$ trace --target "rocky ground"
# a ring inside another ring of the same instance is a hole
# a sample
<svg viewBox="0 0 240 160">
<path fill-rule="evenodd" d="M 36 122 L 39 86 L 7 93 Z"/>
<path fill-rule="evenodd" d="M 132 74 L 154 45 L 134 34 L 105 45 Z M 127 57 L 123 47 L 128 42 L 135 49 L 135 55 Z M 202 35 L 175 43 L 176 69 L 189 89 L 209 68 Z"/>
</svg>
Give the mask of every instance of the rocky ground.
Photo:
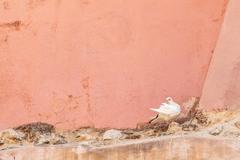
<svg viewBox="0 0 240 160">
<path fill-rule="evenodd" d="M 204 112 L 198 108 L 197 101 L 196 99 L 193 99 L 188 102 L 184 104 L 186 109 L 180 117 L 170 124 L 166 123 L 159 123 L 151 124 L 147 123 L 143 124 L 139 124 L 135 129 L 124 129 L 120 130 L 114 129 L 99 129 L 87 127 L 78 129 L 73 131 L 61 131 L 55 128 L 53 125 L 44 123 L 36 123 L 26 124 L 15 128 L 4 130 L 0 132 L 0 150 L 3 150 L 18 147 L 24 145 L 54 145 L 72 143 L 76 143 L 80 144 L 84 146 L 100 146 L 124 142 L 132 140 L 140 139 L 144 139 L 163 136 L 170 135 L 183 135 L 216 136 L 226 137 L 233 138 L 240 138 L 240 111 L 234 111 L 224 110 L 220 111 Z"/>
</svg>

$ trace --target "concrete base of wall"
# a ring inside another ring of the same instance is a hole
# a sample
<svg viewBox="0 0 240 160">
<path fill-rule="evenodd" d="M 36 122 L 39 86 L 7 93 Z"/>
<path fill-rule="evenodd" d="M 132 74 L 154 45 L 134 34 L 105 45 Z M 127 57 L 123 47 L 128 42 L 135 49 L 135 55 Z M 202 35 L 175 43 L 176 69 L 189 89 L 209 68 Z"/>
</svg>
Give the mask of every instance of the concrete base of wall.
<svg viewBox="0 0 240 160">
<path fill-rule="evenodd" d="M 228 159 L 235 160 L 239 159 L 240 155 L 240 141 L 233 139 L 226 139 L 211 137 L 203 137 L 185 136 L 183 137 L 168 137 L 145 140 L 137 141 L 127 144 L 120 144 L 112 146 L 103 147 L 97 148 L 84 148 L 77 145 L 65 145 L 61 146 L 41 147 L 23 147 L 15 149 L 2 151 L 0 153 L 0 159 L 9 160 L 66 160 L 141 160 L 145 159 L 150 160 L 155 160 L 159 159 L 164 160 L 201 160 L 205 159 L 218 160 Z"/>
</svg>

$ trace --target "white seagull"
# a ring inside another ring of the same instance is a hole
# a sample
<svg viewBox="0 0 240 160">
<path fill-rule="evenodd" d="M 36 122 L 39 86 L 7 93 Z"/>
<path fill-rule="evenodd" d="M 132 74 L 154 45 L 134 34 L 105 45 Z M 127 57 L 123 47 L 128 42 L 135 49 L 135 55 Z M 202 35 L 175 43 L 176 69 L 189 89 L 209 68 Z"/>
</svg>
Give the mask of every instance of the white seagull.
<svg viewBox="0 0 240 160">
<path fill-rule="evenodd" d="M 149 108 L 152 110 L 158 113 L 155 117 L 150 120 L 149 123 L 152 123 L 158 121 L 170 121 L 176 118 L 180 115 L 181 111 L 181 109 L 180 105 L 173 101 L 173 99 L 171 97 L 167 97 L 166 100 L 167 102 L 166 103 L 162 103 L 159 108 L 155 109 L 156 108 Z"/>
</svg>

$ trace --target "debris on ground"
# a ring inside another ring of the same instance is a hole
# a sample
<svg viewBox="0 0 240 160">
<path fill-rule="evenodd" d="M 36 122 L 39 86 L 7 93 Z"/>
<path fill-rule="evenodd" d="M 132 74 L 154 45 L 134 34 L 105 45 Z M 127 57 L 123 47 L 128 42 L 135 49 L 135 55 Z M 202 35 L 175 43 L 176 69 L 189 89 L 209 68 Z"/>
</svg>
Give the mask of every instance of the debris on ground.
<svg viewBox="0 0 240 160">
<path fill-rule="evenodd" d="M 240 128 L 240 121 L 238 121 L 233 124 L 236 126 L 239 130 Z"/>
<path fill-rule="evenodd" d="M 0 132 L 0 143 L 1 141 L 0 146 L 2 143 L 2 145 L 6 143 L 9 144 L 16 144 L 21 143 L 21 142 L 24 138 L 24 134 L 13 129 L 6 129 L 8 130 L 4 130 Z"/>
<path fill-rule="evenodd" d="M 176 122 L 172 122 L 169 126 L 168 128 L 168 132 L 170 132 L 171 134 L 175 134 L 174 133 L 182 131 L 183 128 L 182 128 L 180 124 Z"/>
<path fill-rule="evenodd" d="M 99 129 L 88 127 L 83 127 L 73 131 L 61 131 L 57 129 L 52 125 L 47 123 L 37 122 L 29 124 L 22 125 L 11 129 L 0 131 L 0 150 L 7 149 L 17 146 L 22 145 L 28 144 L 35 145 L 54 145 L 70 143 L 77 143 L 87 147 L 92 146 L 100 146 L 118 143 L 127 141 L 131 140 L 142 139 L 165 136 L 168 135 L 185 135 L 216 136 L 234 138 L 240 138 L 240 111 L 235 111 L 225 110 L 219 111 L 205 112 L 198 107 L 199 98 L 191 98 L 188 102 L 184 103 L 185 110 L 183 114 L 173 122 L 169 123 L 161 122 L 153 124 L 145 123 L 138 124 L 136 128 L 132 129 L 113 129 L 109 128 L 103 129 Z"/>
<path fill-rule="evenodd" d="M 12 128 L 16 131 L 21 133 L 25 135 L 25 139 L 30 142 L 34 142 L 38 140 L 41 135 L 45 135 L 50 134 L 55 132 L 55 127 L 53 125 L 45 123 L 37 122 L 34 123 L 26 124 L 19 126 L 15 128 Z"/>
<path fill-rule="evenodd" d="M 123 135 L 121 131 L 119 130 L 114 129 L 110 129 L 110 130 L 105 131 L 103 135 L 103 140 L 113 140 L 116 139 L 114 140 L 119 139 L 122 137 L 123 137 Z"/>
</svg>

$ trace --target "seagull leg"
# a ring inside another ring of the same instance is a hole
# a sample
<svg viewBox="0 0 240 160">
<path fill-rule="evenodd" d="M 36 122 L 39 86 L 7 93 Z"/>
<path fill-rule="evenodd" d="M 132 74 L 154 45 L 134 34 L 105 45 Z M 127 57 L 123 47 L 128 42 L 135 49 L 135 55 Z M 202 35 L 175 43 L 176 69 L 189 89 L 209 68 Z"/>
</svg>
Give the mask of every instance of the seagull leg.
<svg viewBox="0 0 240 160">
<path fill-rule="evenodd" d="M 148 123 L 150 124 L 154 121 L 158 119 L 159 115 L 158 113 L 156 116 L 151 119 Z"/>
<path fill-rule="evenodd" d="M 192 117 L 189 122 L 188 126 L 190 126 L 194 118 L 195 117 Z"/>
</svg>

